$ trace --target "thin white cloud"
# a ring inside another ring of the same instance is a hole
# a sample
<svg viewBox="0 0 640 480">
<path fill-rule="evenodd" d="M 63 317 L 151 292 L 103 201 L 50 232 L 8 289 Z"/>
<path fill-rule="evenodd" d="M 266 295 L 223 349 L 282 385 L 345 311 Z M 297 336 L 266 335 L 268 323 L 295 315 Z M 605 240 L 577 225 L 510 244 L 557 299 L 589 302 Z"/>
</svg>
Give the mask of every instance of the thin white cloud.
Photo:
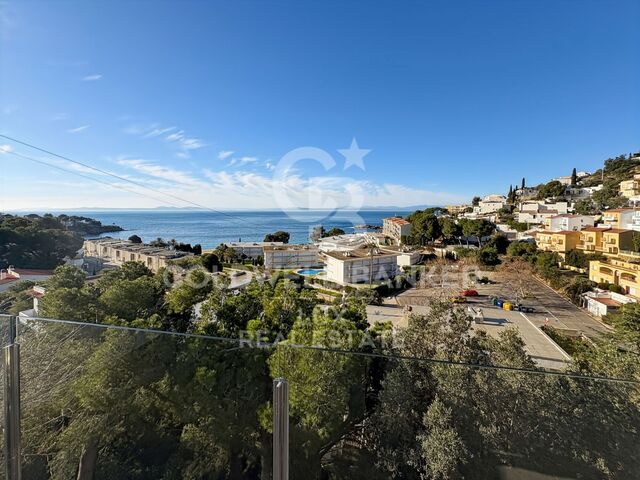
<svg viewBox="0 0 640 480">
<path fill-rule="evenodd" d="M 188 173 L 141 159 L 120 158 L 116 161 L 119 164 L 135 170 L 146 175 L 157 178 L 184 185 L 195 187 L 203 187 L 203 182 L 195 178 Z"/>
<path fill-rule="evenodd" d="M 218 153 L 218 159 L 220 160 L 224 160 L 228 158 L 235 153 L 234 151 L 224 150 L 223 150 Z"/>
<path fill-rule="evenodd" d="M 184 132 L 185 131 L 181 130 L 180 131 L 172 133 L 172 134 L 166 136 L 165 139 L 168 141 L 173 142 L 182 140 L 184 137 Z"/>
<path fill-rule="evenodd" d="M 159 128 L 161 127 L 154 127 L 143 135 L 143 138 L 151 138 L 160 136 L 173 130 L 175 130 L 175 127 Z"/>
<path fill-rule="evenodd" d="M 90 74 L 92 75 L 83 76 L 81 80 L 85 82 L 97 81 L 103 78 L 103 75 L 101 74 Z"/>
<path fill-rule="evenodd" d="M 4 144 L 2 145 L 0 145 L 0 153 L 8 153 L 13 151 L 13 148 L 10 146 L 12 145 Z"/>
<path fill-rule="evenodd" d="M 55 115 L 51 118 L 54 121 L 68 120 L 69 116 L 67 113 L 61 112 Z"/>
<path fill-rule="evenodd" d="M 92 125 L 86 124 L 88 125 L 84 125 L 74 128 L 68 130 L 68 133 L 75 134 L 75 133 L 79 133 L 89 128 Z"/>
<path fill-rule="evenodd" d="M 231 166 L 242 166 L 250 163 L 254 163 L 258 161 L 258 158 L 253 156 L 242 156 L 244 157 L 233 158 L 229 164 Z"/>
</svg>

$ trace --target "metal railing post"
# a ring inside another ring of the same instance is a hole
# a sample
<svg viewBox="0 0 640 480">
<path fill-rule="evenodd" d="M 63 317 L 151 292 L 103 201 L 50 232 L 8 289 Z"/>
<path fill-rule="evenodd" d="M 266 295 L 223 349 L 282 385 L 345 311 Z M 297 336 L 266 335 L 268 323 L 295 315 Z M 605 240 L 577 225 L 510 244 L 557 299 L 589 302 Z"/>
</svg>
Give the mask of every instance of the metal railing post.
<svg viewBox="0 0 640 480">
<path fill-rule="evenodd" d="M 283 378 L 276 378 L 273 383 L 273 480 L 289 480 L 289 386 L 287 380 Z"/>
<path fill-rule="evenodd" d="M 17 317 L 9 317 L 9 332 L 7 345 L 3 347 L 4 400 L 4 437 L 5 471 L 7 480 L 22 480 L 21 461 L 21 454 L 20 421 L 21 416 L 20 405 L 20 345 L 16 342 L 17 330 Z"/>
</svg>

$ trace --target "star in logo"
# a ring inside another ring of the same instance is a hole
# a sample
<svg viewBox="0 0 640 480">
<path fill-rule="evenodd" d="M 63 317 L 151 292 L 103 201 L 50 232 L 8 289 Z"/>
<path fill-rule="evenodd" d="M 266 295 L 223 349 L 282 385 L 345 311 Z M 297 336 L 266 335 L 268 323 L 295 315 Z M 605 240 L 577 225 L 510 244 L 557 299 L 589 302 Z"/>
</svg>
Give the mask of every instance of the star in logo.
<svg viewBox="0 0 640 480">
<path fill-rule="evenodd" d="M 338 152 L 345 157 L 344 171 L 353 165 L 358 167 L 363 170 L 365 170 L 363 159 L 371 150 L 369 149 L 360 149 L 354 136 L 349 149 L 338 149 Z"/>
</svg>

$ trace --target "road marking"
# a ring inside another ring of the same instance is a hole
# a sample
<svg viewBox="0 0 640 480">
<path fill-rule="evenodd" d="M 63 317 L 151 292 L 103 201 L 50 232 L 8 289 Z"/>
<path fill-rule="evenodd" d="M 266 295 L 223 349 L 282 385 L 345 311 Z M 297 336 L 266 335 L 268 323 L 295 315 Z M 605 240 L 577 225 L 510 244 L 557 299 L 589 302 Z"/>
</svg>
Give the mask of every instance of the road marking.
<svg viewBox="0 0 640 480">
<path fill-rule="evenodd" d="M 565 358 L 570 361 L 573 358 L 565 352 L 558 344 L 543 331 L 536 326 L 523 312 L 519 312 L 522 316 L 531 326 L 542 334 Z"/>
</svg>

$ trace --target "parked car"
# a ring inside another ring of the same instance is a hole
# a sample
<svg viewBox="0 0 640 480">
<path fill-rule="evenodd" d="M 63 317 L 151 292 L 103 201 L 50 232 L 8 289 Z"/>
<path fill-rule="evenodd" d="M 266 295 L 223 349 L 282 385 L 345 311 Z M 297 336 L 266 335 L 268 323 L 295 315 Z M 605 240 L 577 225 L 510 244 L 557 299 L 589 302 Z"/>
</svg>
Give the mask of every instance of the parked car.
<svg viewBox="0 0 640 480">
<path fill-rule="evenodd" d="M 527 313 L 531 313 L 535 312 L 535 311 L 534 307 L 526 306 L 519 304 L 514 304 L 513 306 L 513 310 L 519 311 Z"/>
<path fill-rule="evenodd" d="M 456 296 L 450 298 L 449 301 L 453 303 L 466 303 L 467 301 L 467 299 L 463 296 Z"/>
<path fill-rule="evenodd" d="M 242 276 L 247 274 L 247 272 L 245 271 L 239 271 L 232 273 L 233 278 L 234 277 L 237 277 Z"/>
<path fill-rule="evenodd" d="M 479 295 L 477 291 L 473 289 L 467 289 L 462 292 L 462 296 L 467 297 L 477 296 Z"/>
</svg>

